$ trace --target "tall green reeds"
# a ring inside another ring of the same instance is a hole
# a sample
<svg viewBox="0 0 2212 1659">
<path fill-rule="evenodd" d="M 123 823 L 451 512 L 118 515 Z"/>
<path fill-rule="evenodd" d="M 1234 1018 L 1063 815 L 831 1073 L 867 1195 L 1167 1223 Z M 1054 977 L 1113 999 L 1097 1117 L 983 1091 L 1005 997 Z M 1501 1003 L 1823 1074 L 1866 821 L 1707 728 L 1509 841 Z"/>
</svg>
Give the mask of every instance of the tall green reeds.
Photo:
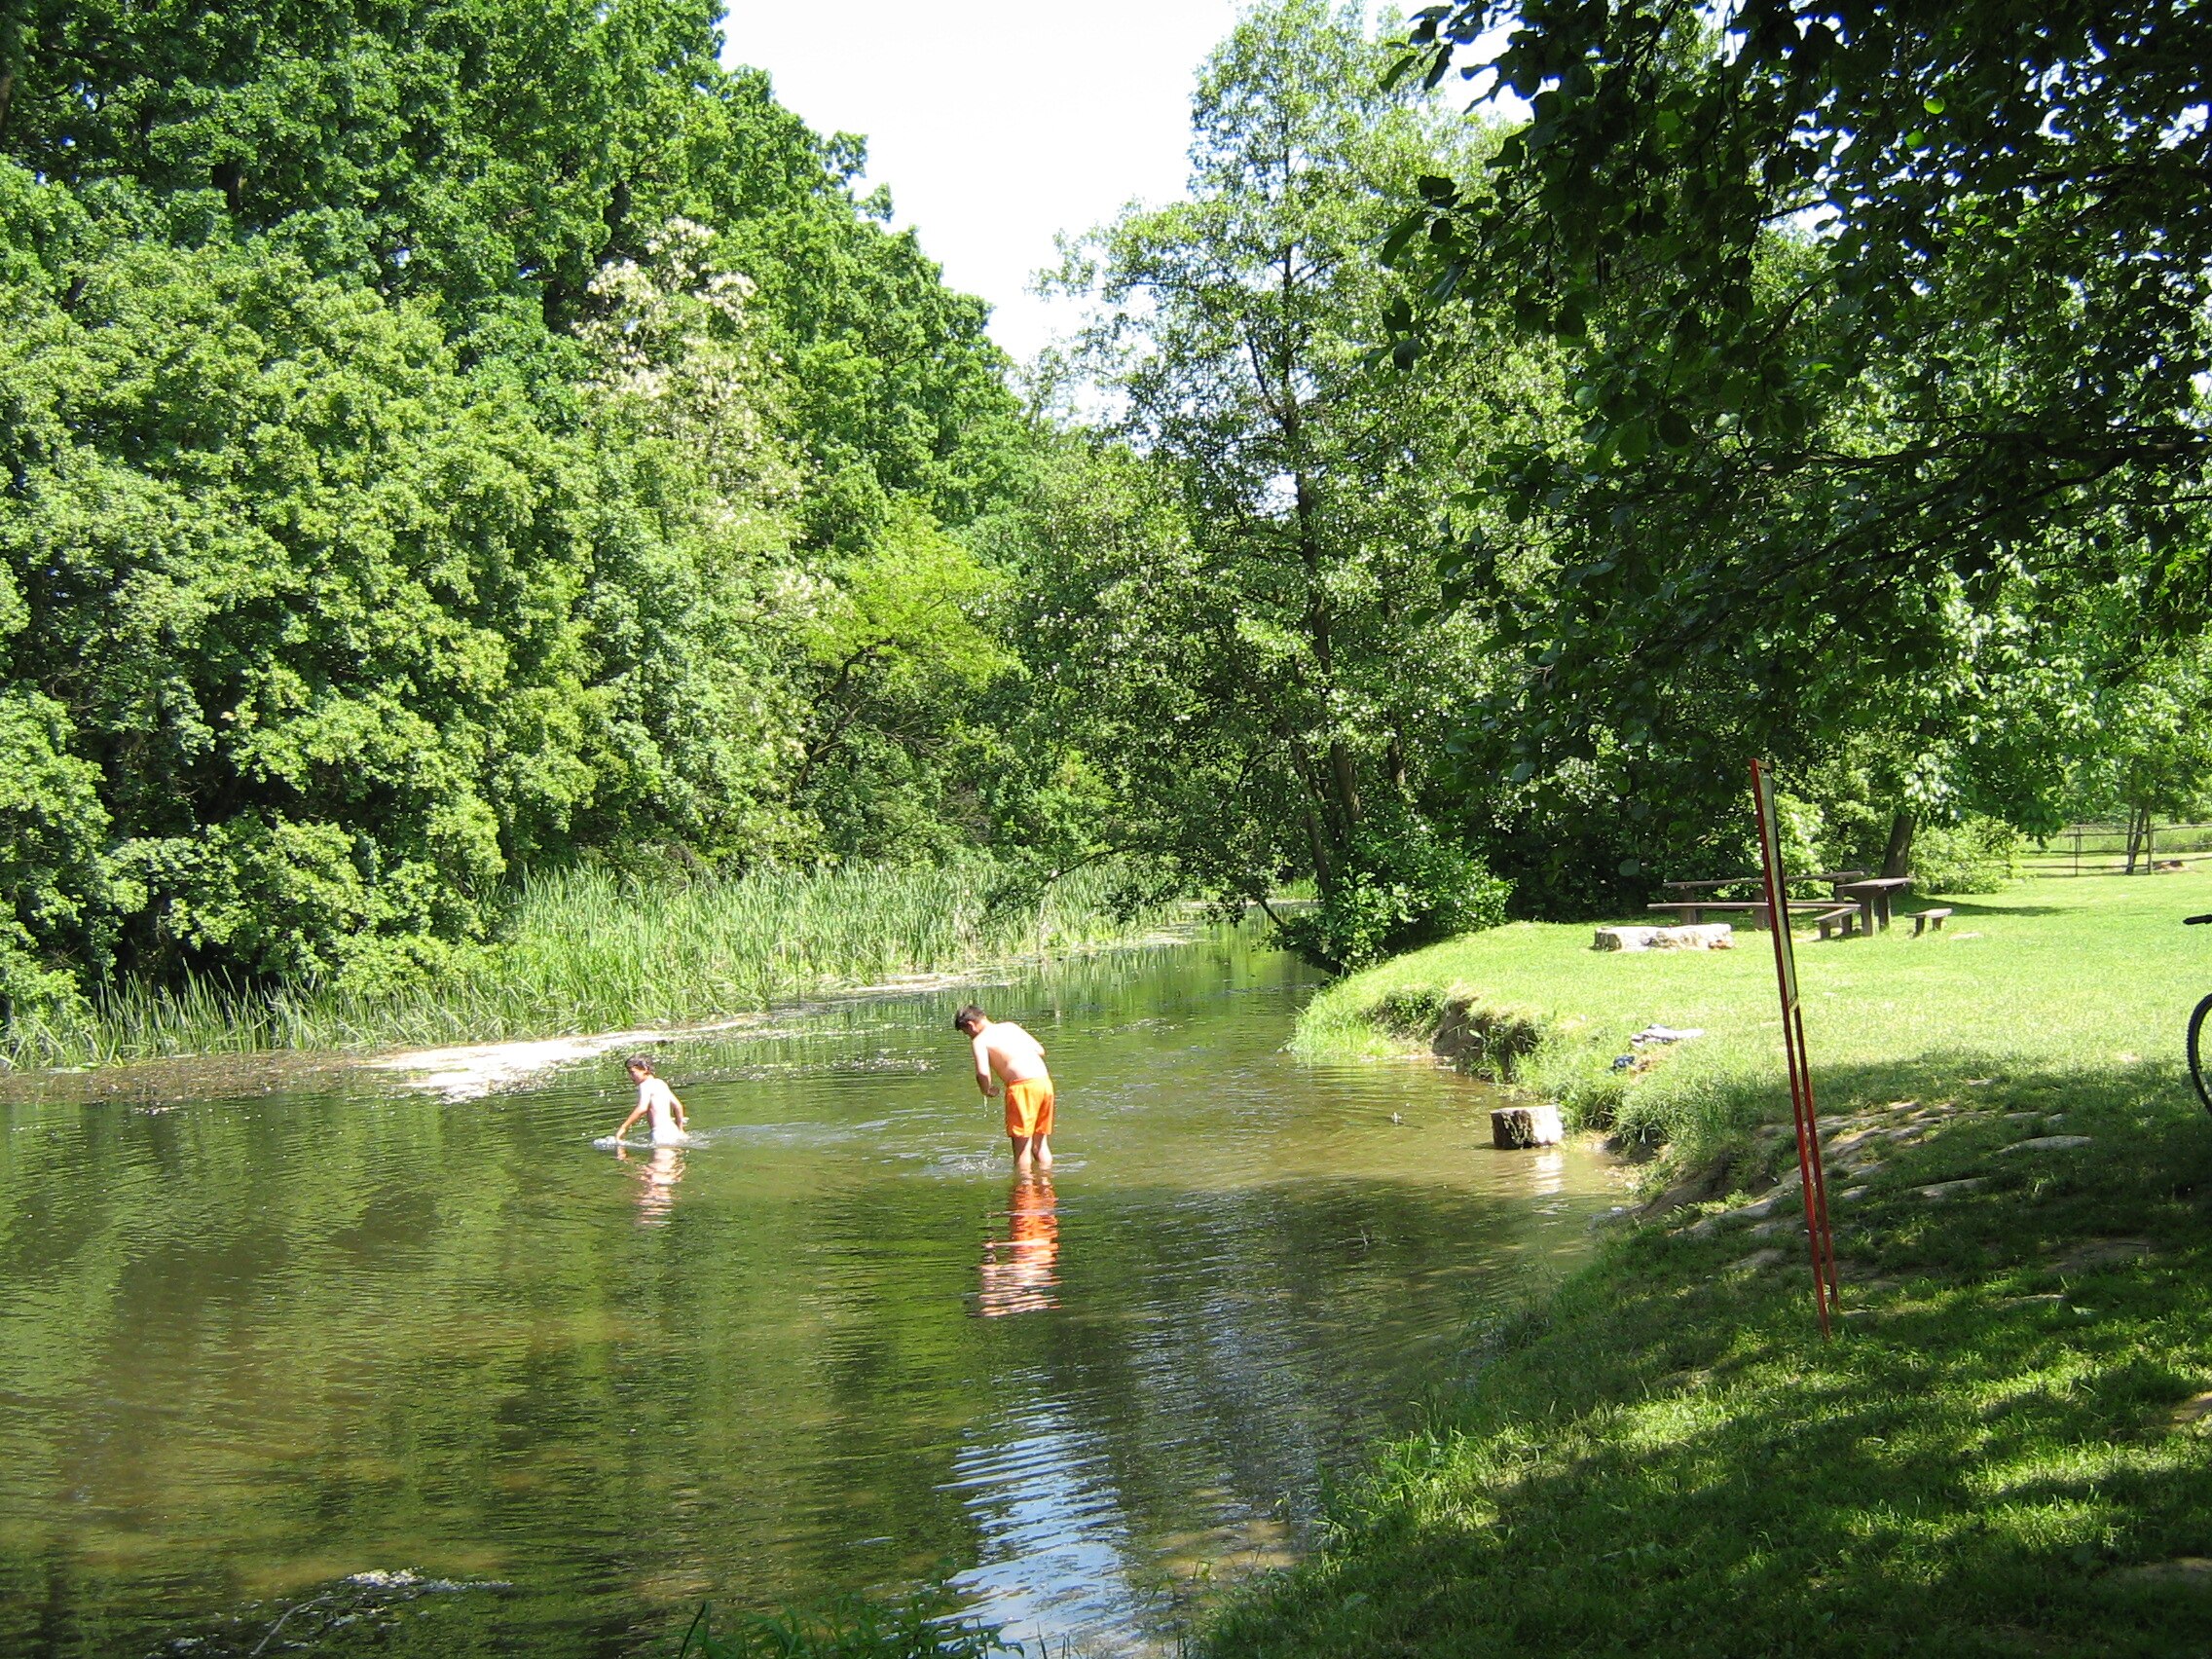
<svg viewBox="0 0 2212 1659">
<path fill-rule="evenodd" d="M 729 879 L 635 876 L 589 866 L 530 878 L 514 894 L 498 940 L 438 981 L 375 993 L 319 985 L 249 990 L 192 979 L 173 987 L 120 986 L 87 1018 L 55 1023 L 21 1017 L 0 1034 L 0 1064 L 18 1067 L 95 1064 L 194 1053 L 470 1041 L 695 1021 L 752 1012 L 793 997 L 915 974 L 957 972 L 1037 951 L 1101 945 L 1155 930 L 1172 915 L 1171 905 L 1130 912 L 1115 903 L 1117 872 L 1095 866 L 1055 882 L 1041 902 L 998 902 L 1003 872 L 983 860 L 938 868 L 861 868 L 815 872 L 761 872 Z"/>
</svg>

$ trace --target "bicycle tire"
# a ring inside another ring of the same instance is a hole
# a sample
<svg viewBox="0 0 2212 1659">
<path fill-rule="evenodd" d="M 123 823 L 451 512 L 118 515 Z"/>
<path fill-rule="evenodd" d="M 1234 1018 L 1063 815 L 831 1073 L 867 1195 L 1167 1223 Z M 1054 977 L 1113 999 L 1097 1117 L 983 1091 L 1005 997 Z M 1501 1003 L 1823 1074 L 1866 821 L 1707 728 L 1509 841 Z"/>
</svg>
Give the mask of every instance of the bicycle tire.
<svg viewBox="0 0 2212 1659">
<path fill-rule="evenodd" d="M 2208 1022 L 2212 1022 L 2212 995 L 2208 995 L 2195 1007 L 2188 1028 L 2187 1052 L 2192 1079 L 2201 1101 L 2208 1112 L 2212 1112 L 2212 1078 L 2207 1077 L 2207 1061 L 2212 1059 L 2212 1052 L 2208 1052 Z"/>
</svg>

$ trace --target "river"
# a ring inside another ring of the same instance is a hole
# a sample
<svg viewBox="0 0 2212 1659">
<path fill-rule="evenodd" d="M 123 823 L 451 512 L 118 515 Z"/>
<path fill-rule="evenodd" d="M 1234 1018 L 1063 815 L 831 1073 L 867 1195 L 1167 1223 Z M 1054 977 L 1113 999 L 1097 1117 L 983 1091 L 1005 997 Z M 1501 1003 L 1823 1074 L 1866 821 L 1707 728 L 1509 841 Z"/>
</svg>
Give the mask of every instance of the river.
<svg viewBox="0 0 2212 1659">
<path fill-rule="evenodd" d="M 170 1105 L 21 1103 L 0 1109 L 0 1654 L 247 1653 L 288 1606 L 307 1651 L 568 1656 L 668 1654 L 697 1603 L 755 1609 L 943 1578 L 978 1616 L 1090 1652 L 1168 1650 L 1209 1585 L 1298 1552 L 1333 1480 L 1471 1359 L 1482 1323 L 1579 1258 L 1610 1184 L 1586 1151 L 1492 1152 L 1482 1087 L 1421 1064 L 1302 1068 L 1280 1051 L 1314 977 L 1247 934 L 1225 932 L 1187 945 L 1082 958 L 997 986 L 837 1003 L 756 1033 L 666 1049 L 662 1068 L 691 1110 L 698 1145 L 622 1160 L 593 1148 L 630 1104 L 613 1058 L 530 1091 L 456 1105 L 354 1075 L 298 1090 Z M 971 994 L 1046 1041 L 1061 1097 L 1051 1181 L 1021 1185 L 948 1018 Z M 358 1573 L 415 1573 L 458 1588 L 387 1597 L 340 1584 Z"/>
</svg>

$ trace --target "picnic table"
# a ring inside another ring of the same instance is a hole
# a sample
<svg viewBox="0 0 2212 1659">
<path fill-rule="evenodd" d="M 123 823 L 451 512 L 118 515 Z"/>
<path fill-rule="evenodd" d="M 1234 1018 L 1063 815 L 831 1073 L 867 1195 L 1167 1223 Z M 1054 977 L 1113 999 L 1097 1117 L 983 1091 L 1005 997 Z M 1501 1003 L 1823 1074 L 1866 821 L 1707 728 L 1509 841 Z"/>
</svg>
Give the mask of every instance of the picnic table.
<svg viewBox="0 0 2212 1659">
<path fill-rule="evenodd" d="M 1661 887 L 1685 897 L 1648 904 L 1649 909 L 1675 909 L 1684 925 L 1698 925 L 1706 910 L 1751 911 L 1765 912 L 1765 900 L 1735 902 L 1700 898 L 1696 896 L 1741 885 L 1758 885 L 1764 878 L 1755 874 L 1722 878 L 1663 882 Z M 1842 884 L 1863 879 L 1868 873 L 1859 868 L 1786 877 L 1786 883 L 1820 882 L 1836 887 L 1838 898 L 1829 900 L 1788 901 L 1790 910 L 1808 912 L 1832 910 L 1841 901 Z"/>
<path fill-rule="evenodd" d="M 1667 890 L 1684 893 L 1702 892 L 1742 885 L 1757 886 L 1763 882 L 1763 875 L 1752 873 L 1730 877 L 1697 880 L 1668 881 L 1661 884 Z M 1870 873 L 1862 868 L 1786 876 L 1786 884 L 1816 882 L 1837 884 L 1864 879 Z"/>
<path fill-rule="evenodd" d="M 1868 936 L 1877 930 L 1887 931 L 1891 924 L 1893 900 L 1910 886 L 1910 877 L 1881 877 L 1837 883 L 1835 889 L 1837 899 L 1856 903 L 1860 907 L 1863 927 Z"/>
</svg>

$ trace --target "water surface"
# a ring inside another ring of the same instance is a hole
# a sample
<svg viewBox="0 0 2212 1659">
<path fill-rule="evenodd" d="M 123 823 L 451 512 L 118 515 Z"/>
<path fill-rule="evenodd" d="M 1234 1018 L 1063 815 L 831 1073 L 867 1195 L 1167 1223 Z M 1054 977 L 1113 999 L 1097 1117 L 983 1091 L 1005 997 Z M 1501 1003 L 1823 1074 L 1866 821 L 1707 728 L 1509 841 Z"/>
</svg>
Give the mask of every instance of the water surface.
<svg viewBox="0 0 2212 1659">
<path fill-rule="evenodd" d="M 1296 1552 L 1331 1479 L 1464 1365 L 1476 1323 L 1576 1258 L 1608 1187 L 1588 1154 L 1492 1152 L 1481 1087 L 1421 1065 L 1302 1069 L 1280 1051 L 1312 977 L 1242 935 L 1183 947 L 1079 960 L 979 994 L 1046 1041 L 1061 1097 L 1051 1180 L 1014 1181 L 994 1104 L 979 1100 L 949 1015 L 971 990 L 848 1004 L 785 1022 L 780 1034 L 669 1050 L 662 1066 L 691 1110 L 699 1145 L 621 1160 L 592 1148 L 630 1104 L 614 1061 L 533 1092 L 457 1106 L 362 1083 L 150 1111 L 111 1102 L 5 1108 L 0 1192 L 0 1653 L 73 1655 L 246 1651 L 280 1611 L 351 1573 L 403 1570 L 511 1589 L 422 1597 L 379 1621 L 330 1626 L 332 1601 L 280 1634 L 334 1653 L 378 1635 L 381 1652 L 665 1653 L 696 1602 L 753 1608 L 946 1576 L 984 1617 L 1103 1653 L 1171 1642 L 1198 1587 Z"/>
</svg>

